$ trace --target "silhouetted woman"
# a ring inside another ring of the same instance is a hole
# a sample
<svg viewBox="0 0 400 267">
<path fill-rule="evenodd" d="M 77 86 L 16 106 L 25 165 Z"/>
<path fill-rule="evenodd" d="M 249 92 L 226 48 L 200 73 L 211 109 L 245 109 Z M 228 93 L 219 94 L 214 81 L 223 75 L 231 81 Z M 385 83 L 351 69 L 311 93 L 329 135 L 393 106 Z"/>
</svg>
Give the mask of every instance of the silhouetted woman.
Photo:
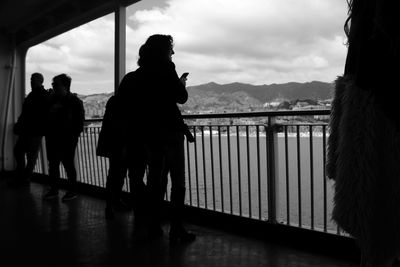
<svg viewBox="0 0 400 267">
<path fill-rule="evenodd" d="M 132 90 L 120 90 L 125 96 L 121 98 L 132 103 L 123 105 L 129 107 L 128 113 L 130 131 L 140 143 L 145 145 L 147 153 L 148 168 L 147 187 L 149 196 L 148 201 L 148 215 L 150 219 L 148 225 L 150 236 L 160 236 L 163 232 L 160 226 L 160 209 L 163 198 L 162 174 L 165 166 L 169 168 L 172 186 L 171 193 L 171 225 L 169 235 L 171 241 L 190 241 L 195 239 L 195 235 L 186 231 L 182 223 L 182 214 L 185 196 L 184 138 L 185 128 L 178 105 L 187 102 L 188 94 L 185 87 L 186 83 L 186 78 L 179 79 L 172 61 L 173 49 L 173 38 L 169 35 L 156 34 L 149 37 L 139 50 L 139 58 L 138 63 L 139 67 L 136 71 L 128 73 L 124 78 L 127 85 Z M 131 146 L 133 151 L 135 146 Z"/>
<path fill-rule="evenodd" d="M 391 266 L 393 261 L 400 253 L 400 120 L 397 107 L 400 94 L 398 82 L 400 54 L 400 21 L 398 15 L 400 11 L 398 0 L 354 0 L 349 2 L 349 17 L 345 24 L 345 31 L 348 38 L 348 50 L 344 74 L 336 80 L 335 94 L 331 115 L 327 171 L 329 177 L 335 180 L 335 188 L 333 218 L 341 228 L 356 238 L 362 253 L 362 266 Z"/>
</svg>

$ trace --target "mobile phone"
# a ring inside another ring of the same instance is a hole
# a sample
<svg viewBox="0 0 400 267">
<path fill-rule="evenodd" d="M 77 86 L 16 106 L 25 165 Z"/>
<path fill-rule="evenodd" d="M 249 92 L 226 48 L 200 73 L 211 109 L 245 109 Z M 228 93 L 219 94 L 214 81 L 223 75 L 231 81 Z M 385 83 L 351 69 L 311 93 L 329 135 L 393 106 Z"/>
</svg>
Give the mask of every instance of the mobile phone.
<svg viewBox="0 0 400 267">
<path fill-rule="evenodd" d="M 181 77 L 182 78 L 187 78 L 187 77 L 189 74 L 189 72 L 186 72 L 182 74 Z"/>
</svg>

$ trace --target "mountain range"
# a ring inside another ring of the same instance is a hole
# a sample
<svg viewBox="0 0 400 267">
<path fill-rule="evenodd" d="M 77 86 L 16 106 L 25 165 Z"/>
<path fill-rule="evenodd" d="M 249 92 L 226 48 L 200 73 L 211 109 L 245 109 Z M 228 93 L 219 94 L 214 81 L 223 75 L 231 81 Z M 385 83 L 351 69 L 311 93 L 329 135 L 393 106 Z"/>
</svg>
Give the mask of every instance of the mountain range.
<svg viewBox="0 0 400 267">
<path fill-rule="evenodd" d="M 323 100 L 332 99 L 334 84 L 316 81 L 300 83 L 293 82 L 281 84 L 259 85 L 254 85 L 243 83 L 220 84 L 213 82 L 200 85 L 187 87 L 189 98 L 187 102 L 183 105 L 183 109 L 190 112 L 209 110 L 215 111 L 228 110 L 236 110 L 247 109 L 251 107 L 259 107 L 268 102 L 279 101 L 293 101 L 301 99 Z M 80 97 L 83 101 L 87 111 L 91 111 L 99 109 L 103 110 L 108 99 L 113 93 L 102 93 L 104 94 L 80 95 Z M 98 117 L 104 112 L 99 112 Z"/>
<path fill-rule="evenodd" d="M 268 102 L 279 101 L 293 101 L 301 99 L 324 100 L 331 99 L 333 95 L 333 84 L 316 81 L 303 83 L 290 82 L 282 84 L 260 85 L 254 85 L 242 83 L 218 84 L 213 82 L 196 86 L 188 87 L 189 99 L 185 105 L 185 109 L 196 109 L 200 108 L 205 109 L 221 108 L 236 109 L 240 109 L 240 107 L 256 107 Z"/>
</svg>

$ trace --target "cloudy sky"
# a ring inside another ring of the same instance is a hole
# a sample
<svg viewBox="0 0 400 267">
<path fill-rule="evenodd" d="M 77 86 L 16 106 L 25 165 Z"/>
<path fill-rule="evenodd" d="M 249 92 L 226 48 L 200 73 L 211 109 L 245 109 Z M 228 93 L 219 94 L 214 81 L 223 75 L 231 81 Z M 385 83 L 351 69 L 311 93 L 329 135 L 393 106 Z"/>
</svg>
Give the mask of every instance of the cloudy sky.
<svg viewBox="0 0 400 267">
<path fill-rule="evenodd" d="M 138 49 L 148 36 L 156 33 L 171 34 L 175 39 L 175 54 L 173 59 L 176 64 L 178 74 L 189 71 L 188 85 L 196 85 L 213 81 L 219 83 L 243 82 L 257 85 L 274 83 L 318 81 L 332 82 L 342 72 L 346 53 L 345 38 L 343 31 L 343 24 L 346 18 L 347 5 L 345 0 L 144 0 L 127 8 L 127 72 L 136 69 Z M 45 75 L 45 87 L 49 89 L 52 76 L 61 73 L 68 73 L 73 79 L 72 90 L 81 94 L 87 94 L 113 91 L 114 15 L 110 14 L 31 48 L 28 52 L 27 61 L 27 79 L 32 72 L 40 71 Z"/>
</svg>

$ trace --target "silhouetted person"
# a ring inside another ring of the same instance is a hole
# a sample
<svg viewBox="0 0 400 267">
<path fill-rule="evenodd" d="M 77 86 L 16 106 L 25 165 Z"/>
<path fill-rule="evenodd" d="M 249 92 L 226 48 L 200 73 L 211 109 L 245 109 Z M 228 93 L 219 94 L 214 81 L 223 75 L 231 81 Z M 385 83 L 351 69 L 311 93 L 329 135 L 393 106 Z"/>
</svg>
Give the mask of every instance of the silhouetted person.
<svg viewBox="0 0 400 267">
<path fill-rule="evenodd" d="M 170 172 L 170 169 L 166 163 L 165 162 L 162 173 L 161 181 L 162 195 L 164 199 L 165 197 L 165 196 L 167 192 L 168 180 L 168 176 Z M 182 118 L 183 127 L 183 131 L 184 135 L 189 143 L 191 143 L 195 142 L 195 139 L 188 126 L 184 123 L 183 118 L 184 117 L 180 117 Z"/>
<path fill-rule="evenodd" d="M 105 215 L 107 219 L 113 219 L 114 215 L 113 209 L 122 210 L 128 210 L 129 208 L 121 198 L 124 182 L 128 169 L 128 140 L 127 136 L 126 125 L 120 104 L 122 103 L 118 99 L 118 95 L 114 95 L 107 101 L 106 108 L 99 137 L 97 148 L 97 155 L 109 158 L 109 166 L 106 184 L 106 193 L 107 191 Z M 145 194 L 139 192 L 145 190 L 145 186 L 143 179 L 146 166 L 145 162 L 144 151 L 139 159 L 140 163 L 136 160 L 133 164 L 130 165 L 129 176 L 131 196 L 129 204 L 135 207 L 135 220 L 141 215 L 137 208 L 139 200 L 135 200 L 136 194 Z M 138 179 L 138 182 L 134 182 L 133 179 Z M 134 172 L 132 169 L 133 167 L 137 169 Z M 138 176 L 132 177 L 135 173 Z"/>
<path fill-rule="evenodd" d="M 149 217 L 148 228 L 150 236 L 160 236 L 163 232 L 160 226 L 160 208 L 164 193 L 162 178 L 164 166 L 168 166 L 170 173 L 172 186 L 171 199 L 171 218 L 170 241 L 190 241 L 195 239 L 195 235 L 186 231 L 182 223 L 182 213 L 185 196 L 185 175 L 183 145 L 185 128 L 177 103 L 182 104 L 187 101 L 188 95 L 185 86 L 186 78 L 179 79 L 172 61 L 173 49 L 173 38 L 168 35 L 151 35 L 140 49 L 138 62 L 139 68 L 135 71 L 127 74 L 124 79 L 134 81 L 131 86 L 133 90 L 125 91 L 131 96 L 121 98 L 135 102 L 123 106 L 131 107 L 125 114 L 130 114 L 129 119 L 130 132 L 134 133 L 135 140 L 139 140 L 145 146 L 148 157 L 148 174 L 147 178 Z M 135 145 L 129 147 L 133 150 Z"/>
<path fill-rule="evenodd" d="M 44 89 L 43 85 L 44 79 L 42 74 L 38 73 L 32 73 L 30 82 L 32 90 L 28 95 L 25 100 L 22 107 L 22 111 L 14 128 L 14 133 L 19 136 L 14 149 L 14 151 L 16 162 L 16 173 L 17 175 L 11 184 L 18 185 L 28 184 L 36 163 L 42 139 L 45 133 L 46 127 L 46 122 L 49 105 L 49 93 Z"/>
<path fill-rule="evenodd" d="M 181 139 L 169 143 L 167 147 L 162 171 L 161 180 L 162 197 L 164 198 L 167 190 L 168 178 L 168 173 L 170 176 L 171 184 L 170 201 L 171 205 L 170 214 L 171 229 L 170 234 L 170 240 L 172 243 L 176 243 L 180 241 L 191 241 L 195 239 L 195 235 L 191 233 L 187 233 L 183 226 L 182 218 L 183 212 L 186 188 L 185 187 L 185 180 L 184 163 L 185 159 L 184 154 L 184 140 L 183 136 L 185 136 L 189 143 L 193 143 L 195 140 L 187 125 L 184 122 L 180 113 L 176 115 L 181 118 L 182 127 L 180 132 L 183 134 Z"/>
<path fill-rule="evenodd" d="M 62 163 L 66 172 L 69 183 L 69 189 L 62 199 L 64 201 L 70 200 L 76 198 L 76 191 L 77 175 L 74 162 L 75 152 L 80 134 L 83 130 L 84 120 L 84 110 L 82 101 L 76 95 L 71 93 L 70 89 L 71 83 L 71 78 L 65 74 L 61 74 L 54 77 L 52 85 L 54 92 L 51 96 L 51 102 L 48 118 L 48 129 L 46 135 L 46 144 L 49 167 L 49 174 L 51 181 L 51 188 L 44 196 L 45 199 L 51 199 L 58 196 L 60 173 L 60 163 Z"/>
<path fill-rule="evenodd" d="M 123 123 L 120 118 L 119 114 L 117 114 L 117 108 L 115 96 L 114 95 L 109 98 L 106 104 L 105 112 L 102 123 L 102 127 L 99 136 L 96 152 L 97 156 L 100 156 L 109 158 L 109 166 L 106 184 L 106 202 L 105 215 L 107 219 L 114 219 L 113 206 L 122 206 L 121 193 L 127 171 L 126 156 L 126 147 L 123 141 L 122 135 L 123 131 L 122 132 Z"/>
<path fill-rule="evenodd" d="M 362 266 L 392 266 L 392 262 L 400 253 L 400 119 L 398 113 L 399 90 L 398 79 L 400 71 L 400 0 L 354 0 L 349 2 L 349 17 L 345 24 L 345 29 L 348 40 L 348 50 L 344 74 L 336 80 L 335 96 L 333 101 L 331 114 L 327 172 L 329 177 L 335 180 L 335 186 L 333 218 L 339 226 L 354 237 L 357 241 L 362 253 Z"/>
</svg>

